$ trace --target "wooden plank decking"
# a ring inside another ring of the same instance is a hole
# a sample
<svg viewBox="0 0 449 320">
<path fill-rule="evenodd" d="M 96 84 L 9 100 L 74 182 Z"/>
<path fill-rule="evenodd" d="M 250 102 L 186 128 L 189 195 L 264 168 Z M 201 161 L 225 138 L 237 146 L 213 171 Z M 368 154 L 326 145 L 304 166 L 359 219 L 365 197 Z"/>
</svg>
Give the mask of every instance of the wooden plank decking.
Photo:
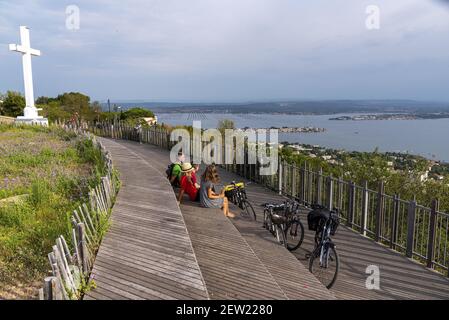
<svg viewBox="0 0 449 320">
<path fill-rule="evenodd" d="M 341 264 L 337 282 L 330 291 L 339 299 L 449 299 L 449 279 L 426 268 L 407 258 L 352 231 L 342 225 L 334 238 L 341 260 Z M 260 204 L 268 201 L 283 202 L 285 198 L 259 185 L 250 183 L 247 188 L 248 195 L 254 204 Z M 308 261 L 305 257 L 313 248 L 313 233 L 306 230 L 304 243 L 293 255 L 306 266 Z M 368 276 L 365 269 L 371 265 L 379 266 L 380 272 L 380 290 L 368 290 L 365 283 Z M 221 170 L 221 176 L 225 181 L 242 180 L 242 178 Z M 257 213 L 261 220 L 263 213 L 261 208 L 255 205 Z M 302 220 L 307 230 L 306 210 L 302 216 Z"/>
<path fill-rule="evenodd" d="M 199 265 L 204 277 L 211 299 L 334 299 L 333 295 L 320 283 L 285 249 L 272 241 L 272 237 L 268 238 L 268 231 L 264 238 L 260 238 L 255 234 L 242 235 L 234 225 L 218 210 L 205 209 L 191 202 L 187 202 L 181 206 Z M 265 231 L 259 227 L 256 232 Z"/>
<path fill-rule="evenodd" d="M 195 257 L 190 239 L 181 213 L 170 185 L 165 177 L 147 161 L 124 146 L 109 140 L 104 140 L 104 145 L 112 154 L 115 166 L 120 170 L 122 186 L 112 213 L 112 225 L 101 245 L 92 272 L 97 288 L 86 294 L 85 299 L 207 299 L 208 295 L 201 272 Z"/>
<path fill-rule="evenodd" d="M 432 271 L 350 230 L 342 225 L 334 238 L 341 258 L 341 268 L 338 279 L 335 285 L 330 291 L 338 299 L 449 299 L 449 280 L 443 276 Z M 282 261 L 284 266 L 290 264 L 292 260 L 284 256 L 278 257 L 279 252 L 272 251 L 267 248 L 271 245 L 275 245 L 273 239 L 267 238 L 265 233 L 261 232 L 260 223 L 253 225 L 241 219 L 235 219 L 233 223 L 245 241 L 257 256 L 272 277 L 277 277 L 276 282 L 284 293 L 294 298 L 293 293 L 300 287 L 307 289 L 307 284 L 301 283 L 300 279 L 269 271 L 276 268 L 276 264 L 270 265 L 270 262 Z M 168 152 L 149 145 L 140 145 L 136 143 L 127 141 L 117 141 L 120 145 L 124 146 L 145 158 L 151 159 L 154 166 L 163 174 L 168 162 Z M 258 204 L 270 201 L 281 201 L 285 200 L 274 192 L 256 184 L 250 184 L 247 188 L 248 194 L 260 216 L 262 212 Z M 380 290 L 368 290 L 365 285 L 367 277 L 366 268 L 370 265 L 377 265 L 380 270 Z M 308 263 L 304 256 L 312 249 L 312 234 L 307 231 L 304 243 L 299 250 L 295 253 L 296 261 L 303 263 L 303 269 L 297 269 L 304 273 L 308 271 L 304 267 Z M 240 177 L 221 170 L 221 175 L 224 182 L 235 180 L 245 180 Z M 190 220 L 186 202 L 182 207 L 188 229 L 194 219 Z M 304 290 L 298 298 L 315 298 L 313 291 Z M 191 235 L 193 245 L 195 236 L 192 231 Z M 206 271 L 202 272 L 207 284 Z M 265 239 L 265 242 L 261 242 L 256 239 Z M 199 263 L 201 254 L 197 254 Z"/>
<path fill-rule="evenodd" d="M 264 230 L 253 223 L 247 231 L 254 231 L 254 238 L 250 232 L 244 236 L 231 221 L 222 214 L 221 210 L 205 209 L 194 203 L 187 201 L 181 205 L 183 220 L 179 215 L 178 206 L 172 189 L 166 190 L 160 186 L 167 182 L 164 176 L 168 153 L 157 153 L 144 147 L 136 149 L 131 146 L 106 140 L 105 145 L 110 151 L 124 183 L 113 211 L 112 229 L 107 234 L 97 257 L 93 273 L 98 288 L 88 294 L 88 299 L 181 299 L 186 298 L 205 299 L 201 295 L 201 279 L 203 279 L 209 298 L 216 299 L 335 299 L 334 295 L 315 279 L 297 259 L 283 247 L 275 243 L 267 231 L 263 238 L 257 236 Z M 185 222 L 197 263 L 182 261 L 188 245 L 182 246 L 183 234 L 177 229 L 183 229 Z M 173 255 L 178 257 L 175 265 L 166 262 L 165 256 L 169 256 L 173 261 Z M 203 278 L 194 273 L 198 265 Z M 176 284 L 169 282 L 174 277 L 179 278 Z M 145 186 L 145 179 L 156 186 Z M 157 247 L 157 251 L 147 249 L 150 247 Z"/>
</svg>

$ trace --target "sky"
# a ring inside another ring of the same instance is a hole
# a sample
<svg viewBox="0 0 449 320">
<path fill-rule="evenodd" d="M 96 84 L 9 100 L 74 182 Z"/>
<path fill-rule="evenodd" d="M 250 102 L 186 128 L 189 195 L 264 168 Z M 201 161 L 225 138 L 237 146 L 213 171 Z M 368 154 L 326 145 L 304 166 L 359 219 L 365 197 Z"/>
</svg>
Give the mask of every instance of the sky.
<svg viewBox="0 0 449 320">
<path fill-rule="evenodd" d="M 8 51 L 8 43 L 19 43 L 19 25 L 27 25 L 31 30 L 31 47 L 41 50 L 42 56 L 33 58 L 34 96 L 55 96 L 63 92 L 78 91 L 87 94 L 94 100 L 119 100 L 227 102 L 281 100 L 334 99 L 403 99 L 449 101 L 449 0 L 225 0 L 132 0 L 126 1 L 100 0 L 60 0 L 8 1 L 0 0 L 0 92 L 11 90 L 23 92 L 21 54 Z M 379 7 L 379 29 L 370 29 L 365 25 L 371 14 L 366 12 L 370 4 Z M 76 5 L 79 10 L 79 29 L 72 11 L 66 12 L 68 5 Z"/>
</svg>

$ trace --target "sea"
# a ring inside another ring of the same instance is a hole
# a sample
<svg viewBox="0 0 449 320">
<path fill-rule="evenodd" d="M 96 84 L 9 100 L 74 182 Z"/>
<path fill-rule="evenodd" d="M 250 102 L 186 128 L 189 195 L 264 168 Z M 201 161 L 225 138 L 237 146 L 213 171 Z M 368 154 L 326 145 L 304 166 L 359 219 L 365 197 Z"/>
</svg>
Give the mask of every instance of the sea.
<svg viewBox="0 0 449 320">
<path fill-rule="evenodd" d="M 432 160 L 449 162 L 449 119 L 415 120 L 378 120 L 344 121 L 329 120 L 330 118 L 348 115 L 353 116 L 357 114 L 309 115 L 254 113 L 157 113 L 159 123 L 165 123 L 173 125 L 192 125 L 194 120 L 200 121 L 203 128 L 216 128 L 219 121 L 225 119 L 233 120 L 237 128 L 249 127 L 253 128 L 288 127 L 316 127 L 325 128 L 326 132 L 314 133 L 279 133 L 279 142 L 286 141 L 290 143 L 297 143 L 317 145 L 327 148 L 340 149 L 350 151 L 374 151 L 377 147 L 380 152 L 399 152 L 420 155 Z"/>
</svg>

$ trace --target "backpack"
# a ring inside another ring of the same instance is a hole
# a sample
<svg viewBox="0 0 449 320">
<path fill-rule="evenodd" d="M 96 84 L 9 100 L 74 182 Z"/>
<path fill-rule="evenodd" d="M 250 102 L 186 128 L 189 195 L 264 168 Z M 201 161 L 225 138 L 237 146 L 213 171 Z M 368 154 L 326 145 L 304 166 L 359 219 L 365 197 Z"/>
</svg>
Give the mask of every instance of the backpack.
<svg viewBox="0 0 449 320">
<path fill-rule="evenodd" d="M 172 163 L 169 165 L 168 166 L 166 170 L 166 175 L 168 180 L 169 179 L 170 180 L 172 175 L 173 169 L 176 165 L 181 165 L 177 163 Z M 173 183 L 173 184 L 177 184 L 178 183 L 176 179 Z"/>
<path fill-rule="evenodd" d="M 171 174 L 173 170 L 173 168 L 175 164 L 174 163 L 170 163 L 172 164 L 169 164 L 165 172 L 166 172 L 166 176 L 169 180 L 171 178 Z"/>
</svg>

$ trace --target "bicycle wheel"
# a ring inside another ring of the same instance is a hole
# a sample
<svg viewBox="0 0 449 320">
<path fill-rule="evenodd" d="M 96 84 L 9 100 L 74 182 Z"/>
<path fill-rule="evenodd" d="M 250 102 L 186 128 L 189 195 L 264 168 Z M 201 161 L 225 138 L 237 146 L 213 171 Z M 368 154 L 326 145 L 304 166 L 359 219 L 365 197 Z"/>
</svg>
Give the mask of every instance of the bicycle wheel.
<svg viewBox="0 0 449 320">
<path fill-rule="evenodd" d="M 268 230 L 270 230 L 270 222 L 269 211 L 268 209 L 264 209 L 264 210 L 263 227 Z"/>
<path fill-rule="evenodd" d="M 244 203 L 245 209 L 250 218 L 254 220 L 255 221 L 257 221 L 257 219 L 255 211 L 251 203 L 246 200 L 244 200 Z"/>
<path fill-rule="evenodd" d="M 323 255 L 323 262 L 320 261 L 320 250 L 316 250 L 310 257 L 309 264 L 309 271 L 324 285 L 329 289 L 333 286 L 337 278 L 338 273 L 339 269 L 339 257 L 337 252 L 333 246 L 327 245 L 325 251 Z"/>
<path fill-rule="evenodd" d="M 304 227 L 301 221 L 299 220 L 293 220 L 287 227 L 286 232 L 285 230 L 287 245 L 287 247 L 289 251 L 293 251 L 299 248 L 301 245 L 303 241 L 304 237 Z"/>
</svg>

